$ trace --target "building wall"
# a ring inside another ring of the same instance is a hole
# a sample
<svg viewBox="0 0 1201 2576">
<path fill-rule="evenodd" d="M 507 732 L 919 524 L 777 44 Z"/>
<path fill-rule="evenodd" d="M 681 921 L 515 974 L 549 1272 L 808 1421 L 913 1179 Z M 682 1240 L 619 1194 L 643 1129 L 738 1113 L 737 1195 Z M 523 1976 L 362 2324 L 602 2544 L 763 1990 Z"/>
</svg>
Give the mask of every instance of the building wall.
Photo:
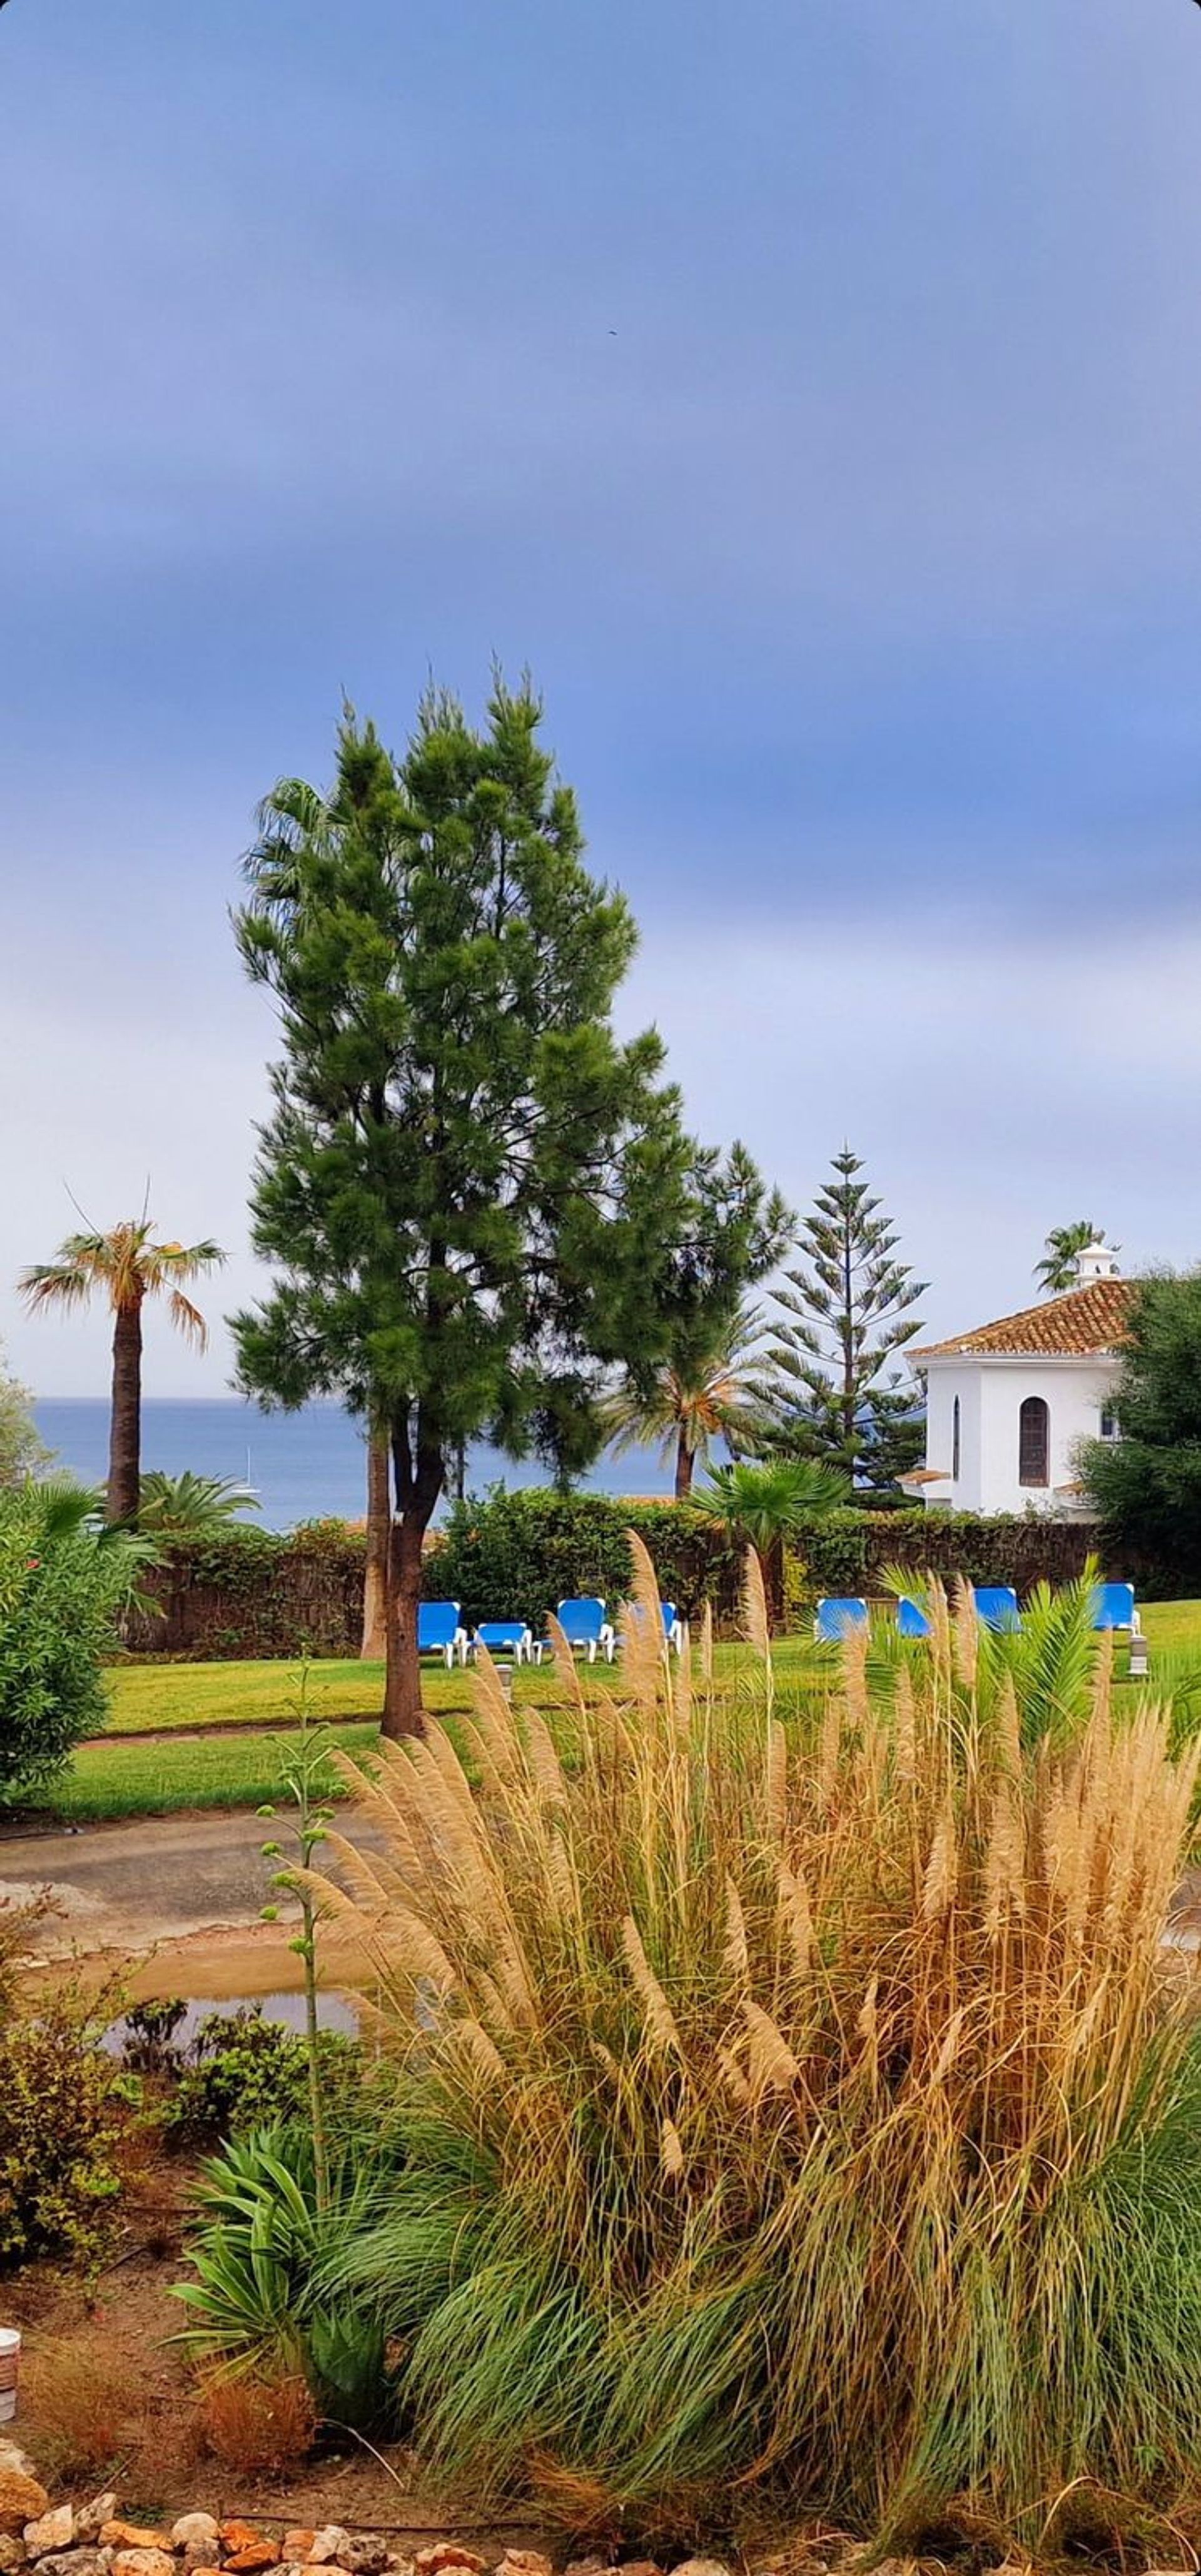
<svg viewBox="0 0 1201 2576">
<path fill-rule="evenodd" d="M 1021 1512 L 1031 1507 L 1063 1515 L 1074 1510 L 1072 1500 L 1056 1490 L 1075 1480 L 1074 1452 L 1080 1440 L 1099 1434 L 1101 1410 L 1117 1374 L 1117 1361 L 989 1357 L 928 1363 L 927 1466 L 950 1473 L 953 1455 L 953 1411 L 956 1395 L 960 1403 L 960 1479 L 926 1489 L 929 1506 L 986 1513 Z M 1049 1478 L 1046 1487 L 1025 1487 L 1019 1480 L 1019 1416 L 1022 1403 L 1028 1396 L 1041 1397 L 1049 1407 Z"/>
</svg>

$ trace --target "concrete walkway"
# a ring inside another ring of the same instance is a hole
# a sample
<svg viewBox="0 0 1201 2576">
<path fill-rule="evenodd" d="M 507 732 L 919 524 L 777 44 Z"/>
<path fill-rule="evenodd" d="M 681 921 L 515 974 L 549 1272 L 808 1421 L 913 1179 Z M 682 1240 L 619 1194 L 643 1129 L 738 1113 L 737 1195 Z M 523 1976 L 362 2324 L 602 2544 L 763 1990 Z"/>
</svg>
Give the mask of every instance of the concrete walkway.
<svg viewBox="0 0 1201 2576">
<path fill-rule="evenodd" d="M 18 1903 L 47 1890 L 57 1911 L 34 1935 L 39 1956 L 49 1958 L 80 1950 L 145 1950 L 158 1943 L 181 1940 L 217 1929 L 245 1930 L 259 1924 L 263 1906 L 278 1899 L 269 1882 L 274 1864 L 262 1858 L 261 1845 L 274 1832 L 271 1822 L 252 1813 L 224 1813 L 139 1819 L 48 1834 L 0 1836 L 0 1894 Z M 363 1849 L 378 1848 L 378 1839 L 368 1825 L 347 1815 L 337 1827 Z"/>
</svg>

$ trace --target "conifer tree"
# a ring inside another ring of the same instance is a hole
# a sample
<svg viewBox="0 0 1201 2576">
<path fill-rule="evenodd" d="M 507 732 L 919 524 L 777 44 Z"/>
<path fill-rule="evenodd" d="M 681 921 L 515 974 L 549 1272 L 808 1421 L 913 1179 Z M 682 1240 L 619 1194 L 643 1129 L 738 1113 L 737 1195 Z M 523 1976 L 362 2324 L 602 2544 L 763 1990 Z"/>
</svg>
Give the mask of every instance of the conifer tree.
<svg viewBox="0 0 1201 2576">
<path fill-rule="evenodd" d="M 806 1266 L 786 1272 L 787 1285 L 772 1292 L 780 1313 L 771 1355 L 775 1451 L 825 1460 L 872 1489 L 884 1489 L 917 1460 L 922 1446 L 923 1403 L 890 1364 L 922 1329 L 911 1311 L 926 1289 L 899 1257 L 897 1231 L 863 1177 L 863 1163 L 844 1145 L 800 1230 L 798 1249 Z"/>
<path fill-rule="evenodd" d="M 682 1248 L 697 1229 L 697 1152 L 682 1130 L 677 1093 L 661 1081 L 663 1049 L 653 1030 L 622 1044 L 610 1008 L 637 941 L 625 900 L 586 874 L 576 804 L 539 739 L 540 705 L 527 686 L 514 694 L 496 682 L 482 732 L 442 693 L 427 696 L 406 754 L 394 760 L 373 728 L 345 715 L 331 792 L 284 781 L 267 800 L 247 867 L 251 895 L 235 926 L 246 970 L 278 999 L 285 1052 L 273 1071 L 274 1112 L 262 1131 L 252 1199 L 253 1243 L 281 1274 L 262 1305 L 233 1319 L 242 1385 L 265 1401 L 291 1405 L 330 1392 L 387 1432 L 391 1463 L 385 1731 L 396 1735 L 421 1726 L 417 1617 L 425 1536 L 460 1444 L 485 1434 L 516 1456 L 534 1450 L 565 1473 L 588 1465 L 601 1440 L 600 1401 L 616 1367 L 650 1382 L 666 1348 Z"/>
</svg>

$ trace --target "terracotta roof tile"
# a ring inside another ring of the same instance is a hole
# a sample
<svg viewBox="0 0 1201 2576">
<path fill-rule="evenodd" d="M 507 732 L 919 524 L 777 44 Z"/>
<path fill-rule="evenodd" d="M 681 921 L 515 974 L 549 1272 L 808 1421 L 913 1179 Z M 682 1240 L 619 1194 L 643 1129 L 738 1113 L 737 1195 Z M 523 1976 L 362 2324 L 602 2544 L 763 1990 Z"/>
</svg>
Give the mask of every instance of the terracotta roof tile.
<svg viewBox="0 0 1201 2576">
<path fill-rule="evenodd" d="M 972 1353 L 1080 1357 L 1112 1351 L 1124 1342 L 1131 1308 L 1138 1282 L 1114 1278 L 1093 1282 L 958 1336 L 908 1352 L 912 1360 Z"/>
</svg>

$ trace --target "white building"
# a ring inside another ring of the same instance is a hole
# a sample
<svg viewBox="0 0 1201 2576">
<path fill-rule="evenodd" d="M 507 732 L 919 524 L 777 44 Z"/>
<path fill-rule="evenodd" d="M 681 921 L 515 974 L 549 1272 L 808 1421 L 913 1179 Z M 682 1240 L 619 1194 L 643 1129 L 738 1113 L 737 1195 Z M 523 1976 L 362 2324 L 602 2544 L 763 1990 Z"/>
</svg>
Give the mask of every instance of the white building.
<svg viewBox="0 0 1201 2576">
<path fill-rule="evenodd" d="M 1135 1283 L 1119 1278 L 1115 1254 L 1102 1243 L 1092 1243 L 1077 1258 L 1078 1285 L 1067 1293 L 907 1356 L 926 1373 L 928 1394 L 926 1465 L 900 1480 L 908 1493 L 928 1506 L 988 1514 L 1039 1510 L 1066 1518 L 1082 1510 L 1075 1459 L 1081 1439 L 1117 1436 L 1110 1401 Z"/>
</svg>

